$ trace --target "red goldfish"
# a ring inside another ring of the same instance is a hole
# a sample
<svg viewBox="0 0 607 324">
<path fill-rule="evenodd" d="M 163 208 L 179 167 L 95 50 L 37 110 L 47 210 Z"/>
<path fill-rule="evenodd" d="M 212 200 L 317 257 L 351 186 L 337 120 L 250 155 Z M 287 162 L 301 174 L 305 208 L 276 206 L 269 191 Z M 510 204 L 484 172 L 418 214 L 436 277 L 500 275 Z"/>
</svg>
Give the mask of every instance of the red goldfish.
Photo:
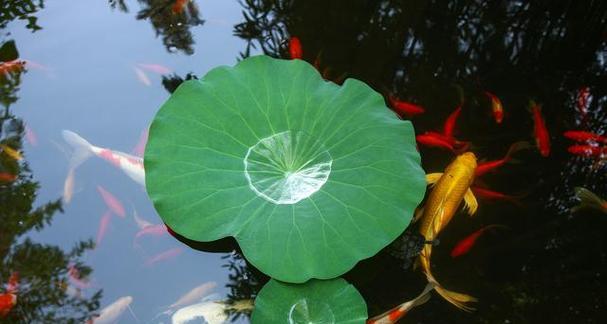
<svg viewBox="0 0 607 324">
<path fill-rule="evenodd" d="M 580 142 L 589 142 L 602 143 L 607 144 L 607 137 L 599 135 L 594 133 L 583 131 L 575 131 L 571 130 L 573 131 L 567 131 L 563 133 L 564 137 L 565 137 L 572 140 Z"/>
<path fill-rule="evenodd" d="M 607 156 L 607 146 L 603 147 L 592 145 L 573 145 L 568 147 L 568 152 L 572 154 L 587 157 L 603 158 L 603 157 Z"/>
<path fill-rule="evenodd" d="M 382 314 L 367 320 L 366 324 L 393 324 L 395 323 L 404 316 L 409 313 L 409 311 L 415 307 L 423 304 L 430 299 L 430 291 L 434 288 L 434 284 L 428 283 L 420 295 L 409 301 L 403 303 Z"/>
<path fill-rule="evenodd" d="M 294 36 L 289 39 L 289 44 L 288 48 L 291 60 L 292 59 L 302 59 L 303 57 L 303 53 L 302 46 L 301 42 L 299 38 L 295 36 Z"/>
<path fill-rule="evenodd" d="M 35 133 L 30 127 L 26 126 L 25 127 L 25 137 L 28 143 L 33 146 L 37 146 L 38 142 L 37 137 Z"/>
<path fill-rule="evenodd" d="M 509 149 L 504 158 L 497 160 L 488 161 L 480 163 L 478 165 L 475 172 L 475 176 L 478 177 L 483 175 L 493 170 L 502 166 L 512 160 L 512 154 L 519 150 L 524 149 L 529 147 L 529 144 L 526 142 L 516 142 L 511 145 Z"/>
<path fill-rule="evenodd" d="M 389 96 L 389 100 L 392 107 L 399 115 L 408 117 L 412 117 L 421 114 L 425 112 L 425 110 L 422 106 L 418 105 L 408 102 L 402 101 L 392 96 Z"/>
<path fill-rule="evenodd" d="M 10 277 L 7 284 L 6 289 L 6 293 L 0 294 L 0 318 L 5 317 L 12 309 L 16 305 L 17 301 L 17 294 L 19 283 L 19 276 L 17 272 L 13 272 Z"/>
<path fill-rule="evenodd" d="M 534 123 L 534 132 L 537 146 L 540 152 L 543 157 L 547 157 L 550 153 L 550 137 L 543 118 L 541 111 L 541 106 L 533 101 L 532 99 L 530 102 L 530 108 L 533 115 Z"/>
<path fill-rule="evenodd" d="M 154 73 L 161 74 L 168 74 L 172 72 L 173 71 L 169 68 L 163 65 L 150 63 L 151 64 L 138 63 L 137 66 L 143 69 Z"/>
<path fill-rule="evenodd" d="M 456 122 L 461 112 L 462 106 L 460 105 L 456 107 L 456 108 L 448 117 L 445 122 L 443 129 L 443 135 L 449 138 L 453 138 L 454 131 Z"/>
<path fill-rule="evenodd" d="M 440 134 L 433 132 L 427 132 L 416 136 L 417 143 L 426 146 L 440 148 L 448 150 L 452 152 L 455 152 L 453 145 L 454 145 L 451 139 L 447 138 Z"/>
<path fill-rule="evenodd" d="M 150 86 L 151 85 L 151 81 L 147 75 L 144 71 L 137 67 L 133 67 L 133 69 L 139 81 L 146 86 Z"/>
<path fill-rule="evenodd" d="M 496 122 L 496 123 L 501 124 L 504 115 L 503 108 L 502 104 L 499 98 L 493 94 L 485 90 L 485 94 L 490 98 L 491 102 L 493 115 Z"/>
<path fill-rule="evenodd" d="M 134 244 L 139 239 L 144 236 L 152 235 L 153 236 L 160 236 L 168 233 L 168 232 L 165 225 L 163 224 L 157 224 L 153 225 L 147 226 L 146 227 L 138 231 L 135 235 L 134 240 Z"/>
<path fill-rule="evenodd" d="M 117 215 L 123 218 L 127 217 L 126 216 L 125 210 L 121 202 L 113 195 L 102 187 L 98 185 L 97 188 L 98 191 L 101 195 L 105 203 L 110 210 Z"/>
<path fill-rule="evenodd" d="M 137 145 L 133 148 L 132 153 L 136 156 L 142 157 L 144 154 L 145 149 L 147 142 L 149 129 L 147 128 L 141 132 Z"/>
<path fill-rule="evenodd" d="M 485 188 L 475 187 L 471 187 L 472 190 L 476 196 L 484 199 L 491 200 L 503 200 L 508 201 L 520 206 L 520 203 L 516 197 L 487 189 Z"/>
<path fill-rule="evenodd" d="M 491 228 L 500 227 L 507 228 L 503 225 L 498 225 L 492 224 L 494 225 L 489 225 L 482 228 L 474 232 L 460 241 L 456 245 L 453 249 L 450 254 L 452 258 L 456 258 L 469 252 L 472 247 L 473 247 L 480 236 L 487 230 Z"/>
</svg>

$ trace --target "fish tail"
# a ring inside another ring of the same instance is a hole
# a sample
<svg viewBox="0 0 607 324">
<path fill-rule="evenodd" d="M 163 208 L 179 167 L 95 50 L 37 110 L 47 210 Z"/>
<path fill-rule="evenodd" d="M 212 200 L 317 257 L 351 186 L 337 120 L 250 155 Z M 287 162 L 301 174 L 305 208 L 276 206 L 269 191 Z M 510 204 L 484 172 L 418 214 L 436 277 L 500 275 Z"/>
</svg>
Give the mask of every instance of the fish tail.
<svg viewBox="0 0 607 324">
<path fill-rule="evenodd" d="M 517 152 L 521 150 L 531 148 L 532 146 L 526 141 L 519 141 L 514 143 L 510 146 L 510 147 L 505 156 L 504 161 L 511 161 L 512 159 L 512 155 Z"/>
<path fill-rule="evenodd" d="M 429 253 L 422 253 L 421 257 L 420 257 L 424 272 L 426 275 L 428 281 L 432 286 L 436 292 L 449 302 L 460 309 L 469 312 L 473 311 L 475 309 L 472 307 L 467 305 L 467 303 L 474 302 L 478 300 L 471 296 L 464 294 L 448 290 L 442 287 L 435 278 L 432 274 L 430 270 L 429 257 Z"/>
<path fill-rule="evenodd" d="M 577 206 L 571 210 L 575 212 L 579 210 L 590 208 L 591 209 L 596 209 L 600 210 L 604 209 L 606 202 L 595 194 L 587 189 L 582 187 L 575 187 L 576 196 L 580 199 L 581 203 Z"/>
<path fill-rule="evenodd" d="M 88 159 L 93 153 L 91 144 L 83 138 L 77 134 L 71 131 L 67 130 L 63 130 L 62 135 L 65 141 L 72 147 L 73 151 L 69 160 L 69 168 L 74 169 Z"/>
</svg>

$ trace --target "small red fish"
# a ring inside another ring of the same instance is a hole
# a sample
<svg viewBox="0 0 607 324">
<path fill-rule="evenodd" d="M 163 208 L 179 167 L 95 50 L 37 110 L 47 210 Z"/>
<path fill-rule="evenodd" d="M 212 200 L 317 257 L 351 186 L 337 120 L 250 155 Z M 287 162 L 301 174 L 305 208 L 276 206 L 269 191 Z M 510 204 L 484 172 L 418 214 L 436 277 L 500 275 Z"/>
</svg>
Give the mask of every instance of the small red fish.
<svg viewBox="0 0 607 324">
<path fill-rule="evenodd" d="M 190 0 L 176 0 L 172 6 L 172 12 L 175 14 L 180 14 L 183 12 L 184 8 L 189 1 Z"/>
<path fill-rule="evenodd" d="M 121 202 L 113 195 L 102 187 L 98 185 L 97 188 L 98 191 L 101 195 L 105 203 L 110 210 L 117 215 L 123 218 L 127 217 L 126 216 L 125 210 Z"/>
<path fill-rule="evenodd" d="M 533 115 L 534 123 L 534 132 L 537 146 L 542 156 L 545 157 L 549 156 L 550 152 L 550 137 L 543 118 L 541 111 L 541 106 L 532 100 L 530 103 L 531 111 Z"/>
<path fill-rule="evenodd" d="M 565 137 L 572 140 L 580 142 L 588 142 L 603 143 L 607 144 L 607 137 L 599 135 L 594 133 L 583 131 L 567 131 L 563 133 L 564 137 Z"/>
<path fill-rule="evenodd" d="M 112 215 L 110 210 L 107 210 L 102 216 L 100 220 L 99 226 L 96 239 L 96 245 L 99 246 L 105 235 L 108 227 L 111 220 L 111 215 Z"/>
<path fill-rule="evenodd" d="M 482 228 L 474 232 L 457 243 L 455 247 L 452 250 L 450 254 L 452 258 L 455 258 L 468 253 L 475 244 L 479 237 L 487 230 L 491 228 L 498 227 L 502 227 L 506 228 L 506 226 L 493 224 L 494 225 L 489 225 Z"/>
<path fill-rule="evenodd" d="M 8 314 L 17 303 L 17 296 L 16 294 L 8 293 L 3 293 L 5 294 L 0 294 L 0 318 L 5 318 Z"/>
<path fill-rule="evenodd" d="M 512 160 L 512 155 L 517 151 L 529 147 L 529 144 L 526 142 L 516 142 L 511 145 L 509 149 L 504 158 L 497 160 L 488 161 L 479 163 L 475 171 L 475 177 L 481 176 L 504 165 Z"/>
<path fill-rule="evenodd" d="M 137 67 L 133 67 L 133 69 L 139 81 L 146 86 L 150 86 L 151 85 L 151 81 L 145 72 L 141 69 Z"/>
<path fill-rule="evenodd" d="M 14 174 L 6 172 L 0 172 L 0 182 L 12 182 L 16 180 L 17 178 L 18 177 Z"/>
<path fill-rule="evenodd" d="M 159 262 L 160 262 L 174 258 L 183 253 L 183 249 L 181 248 L 173 248 L 160 253 L 149 258 L 145 260 L 145 266 L 150 266 Z"/>
<path fill-rule="evenodd" d="M 30 127 L 26 126 L 25 127 L 25 138 L 29 144 L 33 146 L 37 146 L 38 142 L 37 137 L 35 133 Z"/>
<path fill-rule="evenodd" d="M 448 117 L 445 122 L 443 129 L 443 134 L 444 136 L 449 138 L 453 138 L 456 122 L 458 118 L 461 113 L 462 106 L 460 105 L 456 107 L 456 108 Z"/>
<path fill-rule="evenodd" d="M 417 143 L 425 146 L 445 149 L 454 152 L 453 142 L 446 138 L 441 134 L 436 133 L 432 132 L 427 132 L 416 136 Z"/>
<path fill-rule="evenodd" d="M 291 60 L 292 59 L 302 59 L 303 57 L 303 51 L 301 42 L 299 38 L 295 36 L 294 36 L 289 39 L 289 47 L 288 47 Z"/>
<path fill-rule="evenodd" d="M 399 115 L 407 117 L 412 117 L 421 114 L 425 112 L 425 110 L 422 106 L 418 105 L 408 102 L 402 101 L 392 96 L 389 96 L 389 100 L 392 107 Z"/>
<path fill-rule="evenodd" d="M 473 192 L 477 197 L 489 200 L 499 200 L 508 201 L 519 206 L 521 206 L 520 202 L 516 197 L 498 192 L 490 190 L 485 188 L 475 187 L 470 187 Z"/>
<path fill-rule="evenodd" d="M 581 86 L 577 93 L 576 100 L 576 106 L 583 120 L 584 119 L 585 119 L 588 112 L 589 105 L 590 89 L 590 88 L 586 86 Z"/>
<path fill-rule="evenodd" d="M 607 146 L 602 147 L 593 145 L 573 145 L 568 147 L 568 152 L 572 154 L 581 156 L 588 157 L 602 158 L 607 156 Z"/>
<path fill-rule="evenodd" d="M 503 107 L 501 101 L 498 97 L 491 93 L 485 90 L 485 94 L 490 98 L 491 102 L 493 117 L 497 124 L 501 124 L 504 116 Z"/>
</svg>

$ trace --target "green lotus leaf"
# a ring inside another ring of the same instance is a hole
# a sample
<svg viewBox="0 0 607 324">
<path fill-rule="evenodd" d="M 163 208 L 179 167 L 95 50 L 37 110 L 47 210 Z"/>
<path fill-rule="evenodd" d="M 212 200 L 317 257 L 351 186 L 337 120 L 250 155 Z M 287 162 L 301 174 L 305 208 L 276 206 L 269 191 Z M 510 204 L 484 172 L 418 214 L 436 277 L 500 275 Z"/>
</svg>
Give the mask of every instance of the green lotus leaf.
<svg viewBox="0 0 607 324">
<path fill-rule="evenodd" d="M 277 323 L 300 324 L 310 324 L 359 323 L 364 324 L 367 318 L 367 307 L 365 301 L 356 288 L 341 278 L 327 280 L 311 280 L 304 284 L 293 284 L 285 283 L 272 279 L 262 288 L 255 300 L 255 305 L 251 320 L 253 324 L 259 323 L 268 324 Z"/>
<path fill-rule="evenodd" d="M 305 282 L 311 278 L 326 279 L 337 277 L 350 269 L 360 260 L 372 256 L 403 232 L 425 191 L 425 181 L 411 123 L 400 119 L 386 107 L 382 96 L 357 79 L 347 79 L 342 86 L 323 80 L 312 66 L 301 60 L 286 61 L 263 56 L 244 59 L 234 67 L 217 67 L 201 79 L 184 82 L 159 110 L 151 126 L 144 159 L 147 191 L 163 221 L 181 236 L 198 241 L 210 241 L 234 235 L 249 262 L 269 276 L 287 282 Z"/>
</svg>

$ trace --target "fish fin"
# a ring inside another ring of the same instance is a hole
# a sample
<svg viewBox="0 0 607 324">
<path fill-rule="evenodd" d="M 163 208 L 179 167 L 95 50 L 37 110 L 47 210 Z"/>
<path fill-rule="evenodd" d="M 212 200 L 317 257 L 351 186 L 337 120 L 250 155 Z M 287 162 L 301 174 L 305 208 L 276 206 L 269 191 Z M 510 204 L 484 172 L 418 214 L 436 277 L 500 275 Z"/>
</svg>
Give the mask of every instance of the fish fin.
<svg viewBox="0 0 607 324">
<path fill-rule="evenodd" d="M 478 203 L 471 189 L 469 188 L 466 192 L 464 196 L 464 201 L 466 209 L 467 209 L 470 216 L 474 215 L 477 210 L 478 206 Z"/>
<path fill-rule="evenodd" d="M 72 146 L 73 151 L 69 159 L 69 169 L 74 169 L 85 161 L 93 154 L 92 149 L 93 146 L 87 141 L 83 138 L 77 134 L 71 131 L 67 130 L 63 130 L 62 134 L 65 141 Z"/>
<path fill-rule="evenodd" d="M 476 302 L 477 300 L 476 298 L 469 295 L 448 290 L 438 285 L 434 287 L 436 292 L 440 294 L 443 298 L 455 306 L 464 311 L 470 312 L 476 309 L 466 304 L 472 302 Z"/>
<path fill-rule="evenodd" d="M 427 184 L 431 187 L 442 177 L 443 173 L 431 173 L 426 175 L 426 180 Z"/>
<path fill-rule="evenodd" d="M 414 223 L 418 221 L 423 216 L 425 207 L 420 207 L 415 210 L 414 216 L 411 222 L 412 223 Z"/>
<path fill-rule="evenodd" d="M 582 187 L 575 187 L 576 196 L 580 199 L 581 203 L 577 206 L 572 209 L 573 213 L 583 209 L 592 209 L 605 210 L 606 202 L 595 194 L 587 189 Z"/>
<path fill-rule="evenodd" d="M 529 142 L 525 141 L 520 141 L 513 143 L 508 150 L 505 156 L 505 160 L 510 162 L 513 163 L 519 163 L 521 162 L 511 160 L 511 157 L 513 154 L 521 150 L 528 149 L 532 148 L 533 147 Z"/>
</svg>

